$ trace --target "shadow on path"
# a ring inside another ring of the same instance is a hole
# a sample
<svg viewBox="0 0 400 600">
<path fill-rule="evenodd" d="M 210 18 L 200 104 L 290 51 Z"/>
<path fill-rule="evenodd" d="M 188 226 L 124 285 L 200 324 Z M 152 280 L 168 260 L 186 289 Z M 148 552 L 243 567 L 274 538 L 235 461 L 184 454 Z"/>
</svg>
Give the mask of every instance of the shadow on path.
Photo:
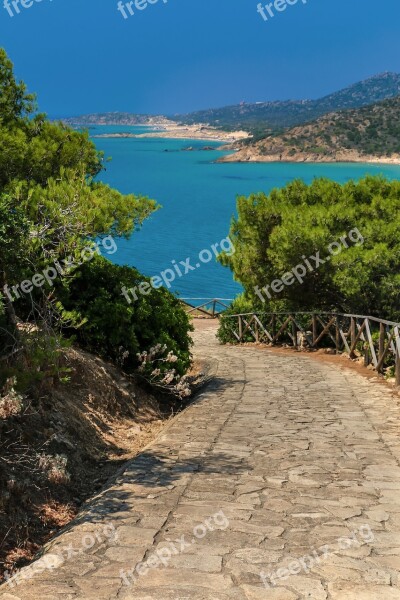
<svg viewBox="0 0 400 600">
<path fill-rule="evenodd" d="M 208 475 L 232 475 L 237 476 L 252 469 L 245 459 L 239 459 L 222 452 L 197 456 L 190 458 L 174 460 L 170 458 L 157 455 L 152 450 L 146 450 L 137 459 L 127 466 L 124 472 L 124 481 L 119 488 L 115 488 L 115 483 L 111 482 L 90 507 L 87 513 L 80 516 L 70 525 L 72 527 L 82 523 L 103 523 L 105 518 L 113 522 L 126 520 L 126 512 L 134 512 L 135 505 L 142 505 L 144 501 L 153 504 L 163 504 L 166 496 L 173 491 L 173 487 L 187 484 L 186 474 L 200 473 Z M 135 486 L 132 490 L 125 488 Z"/>
</svg>

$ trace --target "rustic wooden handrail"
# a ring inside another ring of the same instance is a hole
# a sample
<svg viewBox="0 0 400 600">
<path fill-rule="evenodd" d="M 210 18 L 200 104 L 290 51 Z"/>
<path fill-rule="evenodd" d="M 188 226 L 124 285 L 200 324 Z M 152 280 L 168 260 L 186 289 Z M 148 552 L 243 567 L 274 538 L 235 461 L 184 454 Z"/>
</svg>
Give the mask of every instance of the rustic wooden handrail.
<svg viewBox="0 0 400 600">
<path fill-rule="evenodd" d="M 218 298 L 179 298 L 185 309 L 193 318 L 203 318 L 216 319 L 229 307 L 228 303 L 232 302 L 232 299 Z M 198 301 L 202 301 L 201 304 L 196 304 Z"/>
<path fill-rule="evenodd" d="M 321 346 L 321 342 L 326 347 L 327 343 L 338 352 L 346 351 L 352 359 L 356 357 L 356 351 L 362 355 L 366 366 L 372 364 L 377 372 L 382 373 L 389 355 L 394 360 L 395 368 L 396 385 L 400 385 L 400 323 L 363 315 L 322 312 L 278 312 L 274 313 L 245 313 L 225 316 L 226 322 L 233 321 L 229 327 L 236 340 L 240 343 L 248 341 L 265 342 L 272 345 L 280 341 L 284 341 L 296 348 L 300 345 L 316 349 Z"/>
</svg>

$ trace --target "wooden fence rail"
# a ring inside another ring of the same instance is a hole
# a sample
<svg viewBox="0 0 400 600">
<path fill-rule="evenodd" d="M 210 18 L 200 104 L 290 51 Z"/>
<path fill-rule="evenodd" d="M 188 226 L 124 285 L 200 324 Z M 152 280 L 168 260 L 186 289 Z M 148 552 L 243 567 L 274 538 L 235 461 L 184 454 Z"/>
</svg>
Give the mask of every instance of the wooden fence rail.
<svg viewBox="0 0 400 600">
<path fill-rule="evenodd" d="M 195 318 L 201 318 L 216 319 L 227 309 L 232 301 L 232 299 L 216 298 L 208 299 L 210 298 L 179 298 L 188 314 Z"/>
<path fill-rule="evenodd" d="M 274 344 L 281 342 L 285 342 L 294 347 L 305 346 L 316 349 L 320 347 L 334 347 L 337 352 L 346 351 L 351 358 L 355 358 L 357 352 L 364 356 L 364 362 L 367 367 L 371 363 L 378 372 L 382 373 L 387 364 L 395 364 L 396 385 L 400 385 L 400 324 L 394 322 L 363 315 L 317 312 L 283 312 L 281 313 L 250 313 L 225 316 L 226 321 L 234 336 L 239 343 L 250 341 L 263 342 Z"/>
</svg>

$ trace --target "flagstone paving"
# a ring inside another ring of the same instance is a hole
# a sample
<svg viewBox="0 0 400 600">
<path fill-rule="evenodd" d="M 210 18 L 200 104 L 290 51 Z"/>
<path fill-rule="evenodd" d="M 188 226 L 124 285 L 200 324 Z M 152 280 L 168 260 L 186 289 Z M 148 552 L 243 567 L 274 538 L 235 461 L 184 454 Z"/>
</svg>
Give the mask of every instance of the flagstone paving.
<svg viewBox="0 0 400 600">
<path fill-rule="evenodd" d="M 47 546 L 44 557 L 20 573 L 20 581 L 0 587 L 0 598 L 6 600 L 356 600 L 400 600 L 400 409 L 398 397 L 382 386 L 344 368 L 316 361 L 303 354 L 286 354 L 249 347 L 226 347 L 217 345 L 212 325 L 203 327 L 195 333 L 197 355 L 214 362 L 216 374 L 212 382 L 186 411 L 176 417 L 162 435 L 124 469 L 85 509 L 77 520 Z"/>
</svg>

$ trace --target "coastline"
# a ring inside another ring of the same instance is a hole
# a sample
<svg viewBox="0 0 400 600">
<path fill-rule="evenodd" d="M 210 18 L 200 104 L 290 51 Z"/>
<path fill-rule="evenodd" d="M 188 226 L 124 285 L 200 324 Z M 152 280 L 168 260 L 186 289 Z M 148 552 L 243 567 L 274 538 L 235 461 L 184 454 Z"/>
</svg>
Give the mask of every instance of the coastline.
<svg viewBox="0 0 400 600">
<path fill-rule="evenodd" d="M 166 123 L 162 122 L 158 123 L 154 122 L 149 126 L 160 129 L 154 131 L 143 133 L 145 134 L 123 133 L 95 134 L 90 137 L 97 138 L 158 138 L 181 139 L 193 140 L 212 141 L 222 142 L 226 144 L 233 143 L 249 138 L 250 136 L 248 132 L 242 131 L 224 132 L 212 127 L 199 124 L 191 125 L 182 125 L 172 122 Z"/>
<path fill-rule="evenodd" d="M 219 158 L 216 162 L 221 163 L 272 163 L 315 164 L 365 164 L 388 165 L 400 166 L 400 154 L 393 157 L 386 157 L 370 155 L 360 155 L 352 153 L 337 153 L 337 155 L 330 157 L 320 157 L 311 154 L 292 156 L 287 156 L 281 157 L 277 155 L 268 155 L 266 156 L 254 154 L 248 154 L 243 150 L 232 151 L 233 153 Z"/>
<path fill-rule="evenodd" d="M 224 132 L 214 127 L 200 124 L 185 125 L 165 120 L 156 120 L 139 125 L 152 127 L 152 131 L 138 134 L 128 132 L 114 133 L 97 133 L 90 136 L 94 138 L 130 138 L 137 139 L 144 138 L 177 139 L 189 141 L 194 140 L 209 142 L 222 142 L 221 150 L 227 150 L 231 152 L 217 159 L 215 163 L 259 163 L 316 164 L 367 164 L 400 166 L 400 155 L 388 157 L 369 155 L 361 155 L 353 151 L 339 151 L 331 156 L 321 156 L 309 153 L 299 153 L 291 156 L 287 153 L 279 154 L 275 153 L 266 155 L 260 154 L 253 148 L 236 148 L 232 146 L 244 140 L 251 138 L 251 134 L 245 131 Z M 100 127 L 107 123 L 98 123 Z"/>
</svg>

